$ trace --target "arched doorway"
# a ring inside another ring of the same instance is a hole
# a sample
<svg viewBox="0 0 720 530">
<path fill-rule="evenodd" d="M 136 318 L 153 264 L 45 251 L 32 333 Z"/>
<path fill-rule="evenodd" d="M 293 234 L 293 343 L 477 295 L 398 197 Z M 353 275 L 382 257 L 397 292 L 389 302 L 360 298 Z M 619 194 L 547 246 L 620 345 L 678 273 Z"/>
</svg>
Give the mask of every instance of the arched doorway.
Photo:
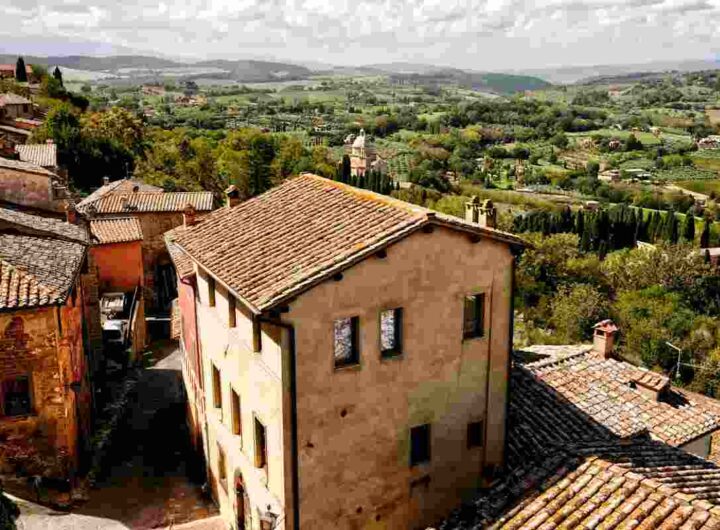
<svg viewBox="0 0 720 530">
<path fill-rule="evenodd" d="M 241 473 L 236 473 L 235 480 L 236 506 L 236 512 L 237 530 L 251 530 L 252 526 L 251 517 L 251 512 L 249 503 L 249 499 L 247 495 Z"/>
</svg>

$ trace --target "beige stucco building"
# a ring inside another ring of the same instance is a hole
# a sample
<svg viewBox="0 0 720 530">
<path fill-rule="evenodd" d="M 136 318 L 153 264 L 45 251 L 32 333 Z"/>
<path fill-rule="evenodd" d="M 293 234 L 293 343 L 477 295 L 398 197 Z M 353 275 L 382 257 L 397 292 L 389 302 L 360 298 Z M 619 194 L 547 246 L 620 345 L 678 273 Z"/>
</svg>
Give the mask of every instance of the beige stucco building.
<svg viewBox="0 0 720 530">
<path fill-rule="evenodd" d="M 171 255 L 184 259 L 183 283 L 195 289 L 194 307 L 182 307 L 183 335 L 197 337 L 197 352 L 187 353 L 184 374 L 192 407 L 201 411 L 199 430 L 212 487 L 224 517 L 233 528 L 333 529 L 426 528 L 501 470 L 504 460 L 506 402 L 511 341 L 514 256 L 523 243 L 515 236 L 305 173 L 256 198 L 238 204 L 232 192 L 226 206 L 173 233 Z M 190 371 L 200 370 L 198 385 Z"/>
</svg>

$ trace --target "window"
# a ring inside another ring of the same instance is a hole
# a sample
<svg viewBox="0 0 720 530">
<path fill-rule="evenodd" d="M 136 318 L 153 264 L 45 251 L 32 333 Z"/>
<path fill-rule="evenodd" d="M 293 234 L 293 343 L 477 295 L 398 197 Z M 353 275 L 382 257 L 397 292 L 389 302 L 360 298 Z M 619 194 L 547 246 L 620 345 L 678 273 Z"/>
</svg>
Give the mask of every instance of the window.
<svg viewBox="0 0 720 530">
<path fill-rule="evenodd" d="M 484 425 L 483 421 L 477 421 L 468 423 L 467 428 L 467 448 L 483 447 L 484 429 Z"/>
<path fill-rule="evenodd" d="M 6 416 L 22 416 L 32 414 L 32 407 L 30 378 L 25 376 L 4 380 L 1 387 L 2 395 L 2 413 Z"/>
<path fill-rule="evenodd" d="M 431 455 L 430 433 L 431 435 L 430 423 L 411 428 L 410 466 L 415 466 L 430 461 Z"/>
<path fill-rule="evenodd" d="M 209 277 L 207 278 L 208 292 L 208 304 L 211 308 L 215 306 L 215 282 L 214 278 Z"/>
<path fill-rule="evenodd" d="M 484 322 L 485 296 L 483 293 L 470 296 L 466 296 L 464 300 L 464 320 L 463 335 L 465 339 L 469 338 L 482 337 L 484 334 Z"/>
<path fill-rule="evenodd" d="M 226 463 L 225 454 L 221 446 L 218 444 L 217 448 L 218 450 L 218 478 L 220 483 L 224 489 L 227 489 L 227 482 Z"/>
<path fill-rule="evenodd" d="M 384 358 L 402 354 L 402 308 L 397 308 L 380 312 L 380 333 L 381 353 Z"/>
<path fill-rule="evenodd" d="M 254 420 L 255 440 L 255 466 L 258 468 L 265 468 L 267 465 L 267 447 L 266 428 L 255 416 Z"/>
<path fill-rule="evenodd" d="M 230 328 L 236 327 L 236 302 L 234 297 L 228 292 L 228 324 Z"/>
<path fill-rule="evenodd" d="M 240 398 L 237 392 L 233 388 L 231 395 L 232 421 L 232 430 L 233 434 L 238 435 L 242 435 L 241 413 L 240 402 Z"/>
<path fill-rule="evenodd" d="M 212 378 L 213 400 L 214 407 L 222 410 L 222 398 L 221 377 L 219 369 L 213 365 L 212 368 Z"/>
<path fill-rule="evenodd" d="M 359 321 L 359 317 L 348 317 L 350 318 L 339 319 L 334 322 L 334 356 L 335 368 L 339 367 L 358 364 L 359 360 L 358 335 Z"/>
</svg>

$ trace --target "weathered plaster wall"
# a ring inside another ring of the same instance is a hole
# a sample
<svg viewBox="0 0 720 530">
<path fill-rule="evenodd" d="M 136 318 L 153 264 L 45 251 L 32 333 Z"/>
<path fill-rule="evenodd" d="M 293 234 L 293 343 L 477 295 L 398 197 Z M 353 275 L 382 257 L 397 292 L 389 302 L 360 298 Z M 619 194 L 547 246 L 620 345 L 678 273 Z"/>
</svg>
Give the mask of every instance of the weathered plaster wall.
<svg viewBox="0 0 720 530">
<path fill-rule="evenodd" d="M 56 212 L 63 212 L 62 201 L 54 200 L 52 196 L 52 188 L 49 176 L 4 168 L 0 168 L 0 201 L 5 201 L 13 204 Z"/>
<path fill-rule="evenodd" d="M 143 263 L 141 241 L 100 245 L 93 246 L 90 250 L 97 266 L 101 292 L 120 291 L 124 292 L 131 291 L 136 287 L 143 284 Z"/>
<path fill-rule="evenodd" d="M 259 514 L 264 513 L 268 506 L 276 513 L 282 513 L 285 505 L 285 483 L 283 433 L 283 391 L 280 334 L 270 329 L 262 333 L 262 352 L 253 353 L 251 317 L 238 306 L 235 312 L 237 325 L 233 328 L 228 327 L 229 306 L 226 290 L 218 284 L 216 288 L 215 307 L 208 306 L 208 284 L 206 275 L 199 272 L 197 281 L 200 300 L 197 306 L 199 341 L 202 355 L 203 381 L 207 422 L 207 446 L 209 450 L 208 467 L 212 477 L 213 489 L 223 515 L 228 523 L 235 524 L 238 500 L 235 491 L 235 481 L 241 481 L 245 490 L 252 525 L 247 528 L 259 529 Z M 254 421 L 256 417 L 266 426 L 268 463 L 267 471 L 254 466 Z M 240 395 L 242 435 L 232 433 L 231 388 Z M 221 371 L 223 410 L 215 409 L 213 401 L 212 366 Z M 218 446 L 224 448 L 227 482 L 220 485 L 218 465 Z M 277 528 L 286 528 L 287 520 L 283 519 Z"/>
<path fill-rule="evenodd" d="M 344 272 L 342 281 L 327 281 L 295 299 L 282 319 L 295 325 L 297 350 L 298 418 L 301 528 L 423 528 L 444 515 L 481 483 L 482 467 L 503 463 L 511 291 L 511 253 L 507 246 L 485 239 L 475 244 L 465 235 L 438 227 L 430 234 L 419 232 L 388 248 L 386 259 L 371 258 Z M 360 365 L 337 370 L 333 366 L 333 321 L 352 316 L 360 317 Z M 403 307 L 403 356 L 382 360 L 379 345 L 379 311 Z M 486 292 L 485 337 L 463 341 L 463 296 Z M 431 463 L 409 468 L 409 428 L 426 423 L 432 424 Z M 467 449 L 467 423 L 480 420 L 486 423 L 485 447 Z"/>
</svg>

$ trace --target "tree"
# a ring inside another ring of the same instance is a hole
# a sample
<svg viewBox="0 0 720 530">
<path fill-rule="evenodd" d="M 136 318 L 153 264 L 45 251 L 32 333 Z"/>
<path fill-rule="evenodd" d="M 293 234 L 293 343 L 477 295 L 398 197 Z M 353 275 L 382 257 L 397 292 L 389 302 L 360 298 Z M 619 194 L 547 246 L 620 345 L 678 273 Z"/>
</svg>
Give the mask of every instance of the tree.
<svg viewBox="0 0 720 530">
<path fill-rule="evenodd" d="M 59 82 L 60 86 L 64 86 L 62 73 L 59 68 L 59 67 L 56 66 L 53 72 L 53 77 Z"/>
<path fill-rule="evenodd" d="M 704 221 L 703 230 L 700 239 L 700 248 L 706 248 L 710 247 L 710 234 L 711 234 L 710 230 L 711 224 L 707 217 Z"/>
<path fill-rule="evenodd" d="M 682 230 L 682 239 L 686 242 L 691 244 L 694 242 L 695 234 L 695 217 L 690 214 L 686 214 Z"/>
<path fill-rule="evenodd" d="M 674 212 L 667 212 L 665 222 L 663 226 L 663 236 L 664 240 L 672 244 L 677 243 L 678 241 L 678 221 L 676 216 Z"/>
<path fill-rule="evenodd" d="M 28 82 L 26 67 L 23 57 L 19 56 L 16 63 L 15 73 L 15 77 L 18 82 Z"/>
<path fill-rule="evenodd" d="M 340 181 L 344 183 L 349 183 L 351 175 L 351 163 L 350 158 L 346 153 L 342 159 L 342 165 L 340 177 Z"/>
<path fill-rule="evenodd" d="M 600 166 L 598 162 L 594 160 L 592 160 L 588 162 L 586 167 L 587 175 L 592 178 L 597 178 L 599 171 Z"/>
<path fill-rule="evenodd" d="M 564 344 L 570 344 L 579 343 L 590 339 L 592 335 L 592 325 L 608 316 L 608 297 L 593 286 L 586 284 L 578 284 L 571 286 L 561 286 L 551 302 L 551 316 L 550 323 L 554 327 L 558 340 Z"/>
</svg>

